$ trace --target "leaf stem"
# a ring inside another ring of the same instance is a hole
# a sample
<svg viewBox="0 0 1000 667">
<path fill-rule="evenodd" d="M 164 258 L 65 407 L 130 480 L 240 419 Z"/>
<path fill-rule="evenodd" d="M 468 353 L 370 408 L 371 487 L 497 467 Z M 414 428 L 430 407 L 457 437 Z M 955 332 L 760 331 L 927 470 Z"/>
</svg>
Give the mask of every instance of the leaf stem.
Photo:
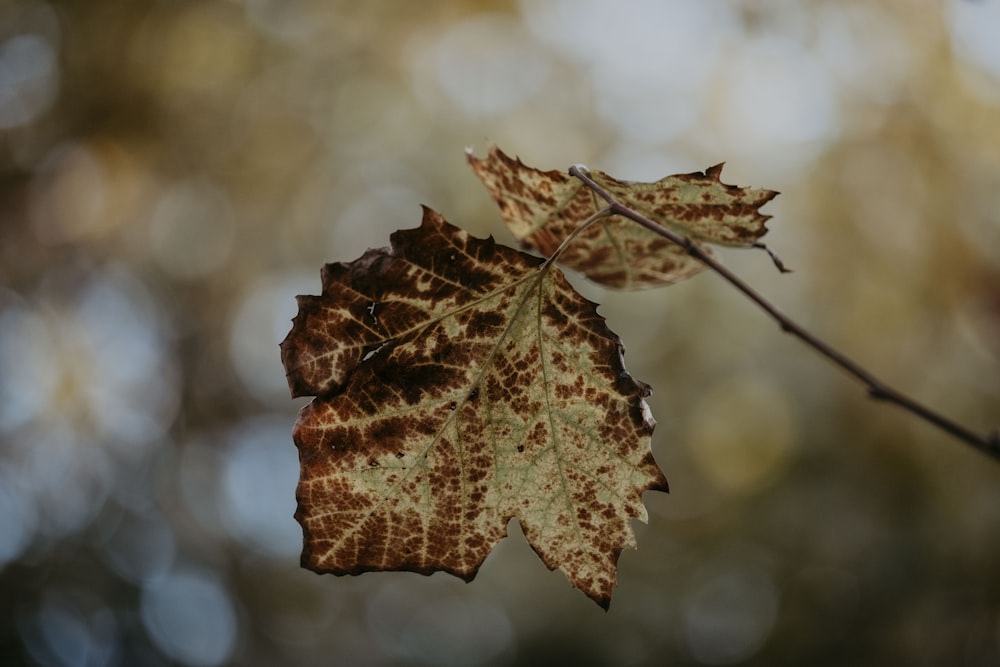
<svg viewBox="0 0 1000 667">
<path fill-rule="evenodd" d="M 867 387 L 869 397 L 892 404 L 936 426 L 948 434 L 1000 462 L 1000 434 L 996 431 L 987 436 L 982 436 L 926 407 L 886 384 L 860 365 L 792 320 L 740 278 L 711 256 L 695 242 L 678 234 L 618 202 L 614 197 L 577 167 L 569 167 L 568 173 L 582 181 L 585 185 L 608 203 L 608 207 L 602 210 L 625 217 L 684 248 L 688 254 L 698 259 L 756 304 L 776 321 L 783 331 L 796 337 L 851 375 Z"/>
<path fill-rule="evenodd" d="M 612 204 L 597 211 L 582 222 L 567 235 L 556 249 L 547 259 L 543 266 L 548 266 L 556 262 L 561 255 L 577 236 L 592 224 L 601 219 L 612 216 L 615 212 Z"/>
</svg>

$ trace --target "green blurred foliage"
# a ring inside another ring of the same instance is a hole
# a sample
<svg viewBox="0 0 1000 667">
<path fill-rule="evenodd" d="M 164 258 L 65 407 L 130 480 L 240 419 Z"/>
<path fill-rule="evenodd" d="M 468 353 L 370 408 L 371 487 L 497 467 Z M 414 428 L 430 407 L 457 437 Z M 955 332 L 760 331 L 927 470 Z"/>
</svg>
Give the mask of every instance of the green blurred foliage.
<svg viewBox="0 0 1000 667">
<path fill-rule="evenodd" d="M 768 242 L 796 272 L 780 276 L 762 253 L 723 252 L 723 259 L 793 317 L 916 398 L 983 432 L 1000 422 L 1000 62 L 998 2 L 884 0 L 761 2 L 747 0 L 444 2 L 297 0 L 8 0 L 0 12 L 0 663 L 41 665 L 282 664 L 420 665 L 609 664 L 1000 665 L 1000 467 L 899 411 L 878 404 L 708 274 L 668 289 L 622 295 L 581 284 L 625 341 L 630 370 L 653 387 L 654 453 L 671 482 L 671 495 L 647 494 L 651 523 L 638 527 L 640 549 L 624 553 L 613 608 L 606 615 L 539 562 L 513 525 L 474 583 L 404 574 L 321 579 L 297 567 L 301 535 L 292 518 L 297 457 L 289 432 L 300 403 L 288 399 L 277 347 L 295 311 L 294 294 L 318 292 L 321 263 L 354 258 L 398 228 L 417 226 L 423 202 L 472 232 L 510 242 L 490 201 L 466 166 L 462 148 L 495 142 L 532 165 L 560 169 L 581 161 L 624 178 L 649 180 L 726 161 L 725 181 L 780 190 Z"/>
</svg>

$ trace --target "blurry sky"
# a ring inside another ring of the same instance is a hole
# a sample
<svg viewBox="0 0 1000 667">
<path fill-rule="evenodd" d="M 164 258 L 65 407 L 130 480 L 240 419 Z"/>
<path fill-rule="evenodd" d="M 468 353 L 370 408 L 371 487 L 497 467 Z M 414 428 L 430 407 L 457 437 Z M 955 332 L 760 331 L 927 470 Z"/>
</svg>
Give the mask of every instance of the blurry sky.
<svg viewBox="0 0 1000 667">
<path fill-rule="evenodd" d="M 795 272 L 780 276 L 763 253 L 721 252 L 726 262 L 796 319 L 901 389 L 981 433 L 1000 425 L 1000 0 L 544 0 L 456 2 L 291 0 L 7 0 L 0 4 L 0 663 L 50 665 L 295 665 L 738 664 L 1000 665 L 1000 466 L 891 407 L 878 405 L 709 274 L 667 289 L 619 295 L 581 284 L 626 343 L 628 368 L 653 387 L 654 453 L 671 483 L 671 495 L 647 494 L 651 523 L 637 527 L 640 549 L 623 554 L 612 610 L 606 615 L 533 556 L 515 523 L 472 585 L 444 575 L 370 574 L 355 578 L 318 577 L 297 567 L 302 535 L 292 516 L 298 463 L 289 432 L 303 400 L 290 401 L 278 352 L 301 293 L 319 293 L 319 267 L 386 244 L 393 229 L 417 226 L 422 202 L 474 233 L 512 242 L 484 190 L 465 165 L 466 145 L 482 156 L 491 142 L 545 170 L 583 163 L 623 178 L 650 180 L 726 161 L 724 182 L 783 191 L 771 205 L 769 244 Z"/>
</svg>

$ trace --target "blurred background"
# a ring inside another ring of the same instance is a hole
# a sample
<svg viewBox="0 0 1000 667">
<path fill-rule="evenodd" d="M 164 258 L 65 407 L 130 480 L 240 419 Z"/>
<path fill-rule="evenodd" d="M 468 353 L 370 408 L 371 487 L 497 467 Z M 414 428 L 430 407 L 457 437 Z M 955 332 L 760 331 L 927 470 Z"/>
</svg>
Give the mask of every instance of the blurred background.
<svg viewBox="0 0 1000 667">
<path fill-rule="evenodd" d="M 628 179 L 650 180 L 727 161 L 724 182 L 779 190 L 767 242 L 796 272 L 781 276 L 762 252 L 720 251 L 727 263 L 798 321 L 909 394 L 982 433 L 1000 425 L 1000 2 L 881 0 L 525 0 L 348 2 L 335 0 L 4 0 L 0 5 L 0 663 L 48 665 L 886 665 L 1000 665 L 1000 465 L 897 410 L 868 400 L 862 389 L 778 328 L 721 281 L 708 273 L 668 289 L 621 294 L 580 285 L 626 342 L 629 370 L 653 386 L 654 452 L 671 483 L 671 494 L 646 494 L 650 523 L 637 526 L 640 549 L 623 553 L 613 608 L 606 614 L 540 563 L 515 523 L 471 585 L 446 575 L 379 574 L 322 578 L 297 567 L 302 535 L 292 518 L 298 458 L 289 433 L 302 400 L 290 401 L 278 352 L 301 293 L 319 293 L 319 267 L 386 244 L 393 229 L 418 226 L 422 202 L 474 233 L 512 243 L 487 195 L 465 164 L 466 145 L 482 156 L 490 142 L 542 169 L 582 163 Z"/>
</svg>

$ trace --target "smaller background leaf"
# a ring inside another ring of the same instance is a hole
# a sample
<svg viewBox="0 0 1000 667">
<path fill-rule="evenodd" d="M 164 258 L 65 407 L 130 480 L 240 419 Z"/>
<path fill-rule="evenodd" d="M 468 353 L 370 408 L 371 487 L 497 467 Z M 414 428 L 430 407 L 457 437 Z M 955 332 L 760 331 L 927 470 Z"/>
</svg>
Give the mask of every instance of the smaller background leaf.
<svg viewBox="0 0 1000 667">
<path fill-rule="evenodd" d="M 622 182 L 600 171 L 589 172 L 592 178 L 625 205 L 685 237 L 704 242 L 741 247 L 750 246 L 766 233 L 765 223 L 770 218 L 757 210 L 779 193 L 770 190 L 743 188 L 721 183 L 721 163 L 703 172 L 668 176 L 654 183 Z M 498 205 L 505 223 L 522 245 L 550 257 L 564 239 L 586 219 L 604 207 L 606 203 L 575 178 L 560 171 L 543 171 L 527 166 L 493 146 L 484 160 L 468 153 L 468 162 Z M 698 273 L 705 267 L 678 245 L 621 216 L 609 216 L 588 227 L 561 255 L 558 262 L 582 273 L 599 284 L 620 289 L 642 289 L 674 283 Z"/>
</svg>

